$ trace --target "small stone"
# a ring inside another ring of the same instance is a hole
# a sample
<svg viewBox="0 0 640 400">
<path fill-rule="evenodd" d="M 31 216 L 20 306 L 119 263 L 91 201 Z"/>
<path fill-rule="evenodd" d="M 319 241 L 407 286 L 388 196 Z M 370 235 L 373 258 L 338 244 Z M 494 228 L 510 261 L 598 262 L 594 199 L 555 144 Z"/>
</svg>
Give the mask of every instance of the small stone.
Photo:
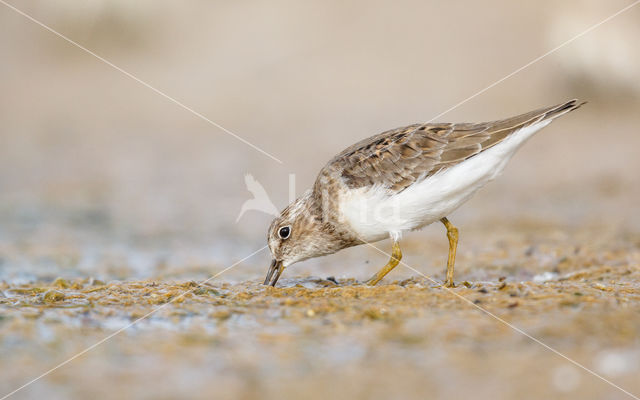
<svg viewBox="0 0 640 400">
<path fill-rule="evenodd" d="M 55 290 L 48 290 L 43 296 L 43 301 L 46 303 L 53 303 L 61 301 L 65 299 L 65 294 L 62 292 Z"/>
<path fill-rule="evenodd" d="M 311 309 L 309 309 L 306 311 L 306 315 L 309 317 L 311 317 L 315 316 L 315 311 Z"/>
</svg>

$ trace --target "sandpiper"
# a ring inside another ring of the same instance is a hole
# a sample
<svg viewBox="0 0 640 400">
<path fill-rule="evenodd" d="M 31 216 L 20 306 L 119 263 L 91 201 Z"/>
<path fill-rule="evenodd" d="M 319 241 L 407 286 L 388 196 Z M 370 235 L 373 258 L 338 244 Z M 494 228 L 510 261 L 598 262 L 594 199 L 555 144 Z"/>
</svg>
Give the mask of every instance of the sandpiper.
<svg viewBox="0 0 640 400">
<path fill-rule="evenodd" d="M 446 217 L 473 196 L 477 190 L 498 176 L 517 149 L 536 132 L 558 117 L 578 108 L 583 104 L 574 99 L 564 103 L 544 108 L 506 119 L 482 123 L 439 123 L 415 124 L 384 132 L 356 143 L 335 156 L 319 173 L 313 187 L 281 212 L 272 222 L 268 231 L 268 243 L 273 259 L 263 284 L 274 286 L 285 268 L 297 262 L 316 257 L 331 254 L 348 247 L 390 238 L 392 242 L 392 253 L 389 262 L 365 283 L 375 285 L 398 264 L 402 256 L 399 242 L 404 232 L 418 229 L 440 220 L 446 228 L 449 247 L 445 286 L 454 286 L 453 277 L 458 235 L 458 230 Z"/>
</svg>

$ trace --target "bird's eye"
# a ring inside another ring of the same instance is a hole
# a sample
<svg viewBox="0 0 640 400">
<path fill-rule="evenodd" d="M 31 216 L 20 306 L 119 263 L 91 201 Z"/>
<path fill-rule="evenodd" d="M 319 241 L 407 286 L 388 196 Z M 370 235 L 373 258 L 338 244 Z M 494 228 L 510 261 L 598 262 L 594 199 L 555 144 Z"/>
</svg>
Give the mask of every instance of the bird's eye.
<svg viewBox="0 0 640 400">
<path fill-rule="evenodd" d="M 290 236 L 291 230 L 290 226 L 283 226 L 285 227 L 281 227 L 278 231 L 278 234 L 281 239 L 286 239 Z"/>
</svg>

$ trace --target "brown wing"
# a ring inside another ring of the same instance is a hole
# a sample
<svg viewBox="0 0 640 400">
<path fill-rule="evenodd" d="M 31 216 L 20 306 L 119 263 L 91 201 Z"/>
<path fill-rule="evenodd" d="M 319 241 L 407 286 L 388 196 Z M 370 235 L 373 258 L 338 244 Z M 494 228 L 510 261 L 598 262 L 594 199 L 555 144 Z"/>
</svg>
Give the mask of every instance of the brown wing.
<svg viewBox="0 0 640 400">
<path fill-rule="evenodd" d="M 388 131 L 363 140 L 346 149 L 329 162 L 322 172 L 341 171 L 341 177 L 351 189 L 376 184 L 381 184 L 395 191 L 401 191 L 413 183 L 439 171 L 457 164 L 495 145 L 522 128 L 547 119 L 552 119 L 580 107 L 583 103 L 572 100 L 565 103 L 537 110 L 507 119 L 483 123 L 467 123 L 453 124 L 449 123 L 417 124 Z"/>
</svg>

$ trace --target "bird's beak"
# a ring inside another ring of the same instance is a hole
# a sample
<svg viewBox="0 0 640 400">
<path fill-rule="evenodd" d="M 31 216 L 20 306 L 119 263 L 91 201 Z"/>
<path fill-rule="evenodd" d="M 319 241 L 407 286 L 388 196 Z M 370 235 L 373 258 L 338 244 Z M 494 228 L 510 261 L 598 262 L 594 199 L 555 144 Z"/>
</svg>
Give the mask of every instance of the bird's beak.
<svg viewBox="0 0 640 400">
<path fill-rule="evenodd" d="M 268 273 L 263 284 L 268 285 L 275 286 L 275 285 L 284 269 L 283 262 L 273 259 L 270 266 Z"/>
</svg>

